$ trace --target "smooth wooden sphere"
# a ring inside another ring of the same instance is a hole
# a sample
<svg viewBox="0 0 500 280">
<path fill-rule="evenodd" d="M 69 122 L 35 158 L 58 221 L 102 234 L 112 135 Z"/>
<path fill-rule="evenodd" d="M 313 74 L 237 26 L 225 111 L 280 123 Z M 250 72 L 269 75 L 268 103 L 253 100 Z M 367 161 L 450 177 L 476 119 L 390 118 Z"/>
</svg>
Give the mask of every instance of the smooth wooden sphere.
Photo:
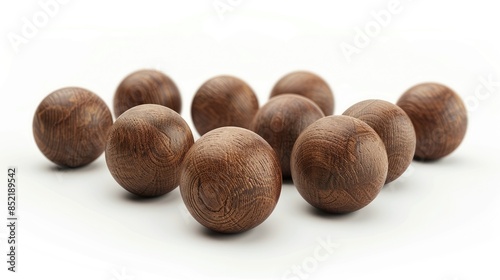
<svg viewBox="0 0 500 280">
<path fill-rule="evenodd" d="M 290 93 L 301 95 L 314 101 L 322 110 L 325 116 L 332 115 L 334 110 L 334 99 L 333 92 L 325 81 L 319 76 L 313 73 L 304 71 L 296 71 L 288 74 L 281 78 L 275 85 L 271 93 L 271 97 L 281 94 Z"/>
<path fill-rule="evenodd" d="M 278 159 L 272 147 L 260 136 L 249 130 L 236 127 L 222 127 L 211 131 L 202 136 L 192 147 L 186 155 L 181 174 L 180 189 L 183 200 L 189 211 L 199 223 L 212 230 L 224 233 L 234 233 L 246 231 L 262 223 L 273 211 L 280 195 L 282 183 L 282 178 Z"/>
<path fill-rule="evenodd" d="M 388 158 L 388 174 L 385 183 L 392 182 L 403 174 L 410 164 L 414 156 L 416 141 L 415 131 L 411 121 L 407 114 L 398 106 L 389 102 L 381 100 L 366 100 L 355 104 L 346 110 L 343 114 L 349 116 L 357 118 L 363 121 L 372 127 L 381 138 L 385 146 Z"/>
<path fill-rule="evenodd" d="M 56 90 L 43 99 L 36 110 L 33 121 L 33 133 L 36 144 L 42 153 L 51 161 L 58 165 L 66 167 L 79 167 L 90 163 L 99 157 L 104 150 L 107 133 L 113 122 L 111 112 L 103 100 L 95 94 L 85 89 L 76 87 L 69 87 Z"/>
<path fill-rule="evenodd" d="M 213 129 L 225 126 L 233 126 L 245 128 L 249 128 L 251 122 L 259 107 L 258 100 L 252 89 L 243 81 L 235 77 L 229 76 L 218 76 L 207 81 L 199 88 L 194 97 L 191 109 L 192 119 L 196 129 L 200 135 L 202 135 Z"/>
<path fill-rule="evenodd" d="M 273 148 L 277 154 L 280 162 L 283 178 L 290 178 L 291 174 L 290 169 L 290 157 L 293 146 L 298 136 L 304 129 L 315 121 L 325 116 L 320 108 L 311 100 L 296 94 L 283 94 L 272 98 L 258 111 L 251 125 L 251 130 L 255 132 L 265 139 Z"/>
<path fill-rule="evenodd" d="M 415 86 L 407 90 L 399 99 L 397 105 L 403 109 L 410 118 L 414 126 L 417 140 L 416 142 L 415 159 L 420 160 L 436 160 L 448 155 L 456 149 L 461 143 L 465 135 L 467 127 L 467 112 L 464 104 L 460 97 L 451 89 L 443 85 L 435 83 L 424 83 Z"/>
<path fill-rule="evenodd" d="M 182 105 L 181 96 L 177 87 L 173 80 L 163 73 L 156 70 L 139 70 L 127 76 L 119 85 L 115 93 L 113 102 L 114 106 L 114 114 L 117 117 L 132 107 L 143 104 L 156 104 L 168 107 L 180 114 Z"/>
<path fill-rule="evenodd" d="M 171 191 L 179 185 L 180 173 L 180 167 L 185 155 L 194 142 L 192 133 L 188 125 L 177 112 L 164 106 L 153 104 L 144 104 L 129 109 L 118 118 L 110 130 L 105 151 L 107 166 L 115 180 L 126 190 L 139 196 L 150 197 L 162 195 Z"/>
<path fill-rule="evenodd" d="M 358 119 L 347 116 L 329 116 L 318 120 L 305 129 L 297 139 L 292 151 L 291 162 L 292 179 L 299 192 L 306 201 L 315 207 L 330 213 L 346 213 L 358 210 L 369 204 L 378 194 L 383 186 L 386 179 L 388 168 L 387 154 L 383 143 L 377 133 L 366 123 Z"/>
</svg>

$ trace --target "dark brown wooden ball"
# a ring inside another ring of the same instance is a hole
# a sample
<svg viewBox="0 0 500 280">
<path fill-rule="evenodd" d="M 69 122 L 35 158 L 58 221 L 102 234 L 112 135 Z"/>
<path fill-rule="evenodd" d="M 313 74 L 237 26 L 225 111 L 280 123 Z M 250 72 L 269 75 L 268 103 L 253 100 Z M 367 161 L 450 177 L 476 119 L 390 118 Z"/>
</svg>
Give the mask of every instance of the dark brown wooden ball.
<svg viewBox="0 0 500 280">
<path fill-rule="evenodd" d="M 290 178 L 290 157 L 293 146 L 297 138 L 304 129 L 315 121 L 325 116 L 320 108 L 311 100 L 296 94 L 283 94 L 272 98 L 258 111 L 251 125 L 251 130 L 255 132 L 265 139 L 273 148 L 277 154 L 280 162 L 283 178 Z"/>
<path fill-rule="evenodd" d="M 207 81 L 199 88 L 194 97 L 191 108 L 192 120 L 199 134 L 202 135 L 213 129 L 225 126 L 233 126 L 245 128 L 249 128 L 251 122 L 259 107 L 258 99 L 252 89 L 243 81 L 235 77 L 229 76 L 218 76 Z"/>
<path fill-rule="evenodd" d="M 385 146 L 388 158 L 388 174 L 386 179 L 386 183 L 392 182 L 403 174 L 410 164 L 414 155 L 416 143 L 415 131 L 411 121 L 407 114 L 398 106 L 389 102 L 381 100 L 366 100 L 355 104 L 346 110 L 343 114 L 349 116 L 357 118 L 363 121 L 372 127 L 381 138 Z"/>
<path fill-rule="evenodd" d="M 115 93 L 113 102 L 114 106 L 114 113 L 116 117 L 120 116 L 125 111 L 135 106 L 143 104 L 156 104 L 168 107 L 180 114 L 182 105 L 181 96 L 177 87 L 173 80 L 163 73 L 156 70 L 139 70 L 127 76 L 119 85 Z"/>
<path fill-rule="evenodd" d="M 185 155 L 194 142 L 192 133 L 188 125 L 177 112 L 164 106 L 153 104 L 144 104 L 129 109 L 118 118 L 110 130 L 105 152 L 107 166 L 115 180 L 126 190 L 139 196 L 150 197 L 162 195 L 171 191 L 179 185 L 180 173 L 180 167 Z"/>
<path fill-rule="evenodd" d="M 211 230 L 224 233 L 234 233 L 246 231 L 262 223 L 273 211 L 280 195 L 282 180 L 279 164 L 276 154 L 270 145 L 260 136 L 249 130 L 236 127 L 223 127 L 208 132 L 195 143 L 186 155 L 183 165 L 181 176 L 180 189 L 183 200 L 192 216 L 200 223 Z"/>
<path fill-rule="evenodd" d="M 460 97 L 451 89 L 443 85 L 435 83 L 424 83 L 415 86 L 407 90 L 399 99 L 397 105 L 403 109 L 410 118 L 414 126 L 417 140 L 416 142 L 415 159 L 420 160 L 436 160 L 448 155 L 456 149 L 461 143 L 465 135 L 467 127 L 467 112 L 464 104 Z"/>
<path fill-rule="evenodd" d="M 302 71 L 296 71 L 288 74 L 281 78 L 275 85 L 271 93 L 271 97 L 281 94 L 290 93 L 298 94 L 310 99 L 316 103 L 322 110 L 325 116 L 332 115 L 334 110 L 334 99 L 333 92 L 325 81 L 319 76 L 313 73 Z"/>
<path fill-rule="evenodd" d="M 36 110 L 33 121 L 33 131 L 35 142 L 42 153 L 51 161 L 58 165 L 66 167 L 79 167 L 90 163 L 99 157 L 104 150 L 107 133 L 113 122 L 111 112 L 103 100 L 95 94 L 85 89 L 76 87 L 69 87 L 56 90 L 43 99 Z"/>
<path fill-rule="evenodd" d="M 346 213 L 358 210 L 369 204 L 379 193 L 385 182 L 388 168 L 387 154 L 383 143 L 377 133 L 366 123 L 358 119 L 347 116 L 329 116 L 318 120 L 305 129 L 298 138 L 292 151 L 291 162 L 292 179 L 299 192 L 306 201 L 315 207 L 330 213 Z"/>
</svg>

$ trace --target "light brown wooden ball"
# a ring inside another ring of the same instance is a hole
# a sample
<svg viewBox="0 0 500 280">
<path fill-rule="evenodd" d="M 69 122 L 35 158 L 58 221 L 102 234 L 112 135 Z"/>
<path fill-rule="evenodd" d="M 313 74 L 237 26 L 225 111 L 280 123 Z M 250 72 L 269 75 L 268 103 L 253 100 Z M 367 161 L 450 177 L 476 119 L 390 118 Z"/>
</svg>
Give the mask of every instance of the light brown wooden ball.
<svg viewBox="0 0 500 280">
<path fill-rule="evenodd" d="M 281 94 L 292 93 L 300 95 L 310 99 L 318 105 L 322 110 L 325 116 L 332 115 L 334 110 L 334 99 L 333 92 L 325 81 L 319 76 L 313 73 L 305 71 L 297 71 L 288 74 L 281 78 L 275 85 L 271 93 L 271 97 Z"/>
<path fill-rule="evenodd" d="M 254 92 L 245 82 L 238 78 L 230 76 L 217 76 L 204 83 L 198 90 L 195 95 L 192 103 L 191 112 L 193 122 L 198 133 L 202 135 L 213 129 L 225 126 L 233 126 L 245 128 L 249 128 L 251 122 L 259 107 L 258 100 Z"/>
<path fill-rule="evenodd" d="M 76 87 L 67 87 L 55 91 L 44 98 L 37 108 L 33 120 L 33 133 L 36 144 L 42 153 L 51 161 L 58 165 L 71 168 L 87 165 L 96 159 L 103 153 L 105 145 L 107 134 L 113 122 L 111 113 L 104 101 L 95 94 L 85 89 Z"/>
<path fill-rule="evenodd" d="M 292 151 L 291 162 L 291 170 L 293 182 L 304 199 L 313 206 L 327 212 L 334 213 L 346 213 L 358 210 L 369 204 L 378 194 L 383 186 L 386 179 L 388 167 L 387 155 L 383 142 L 375 131 L 366 123 L 358 119 L 347 116 L 329 116 L 318 120 L 305 129 L 298 138 Z"/>
<path fill-rule="evenodd" d="M 297 138 L 304 129 L 315 121 L 325 116 L 320 108 L 311 100 L 299 95 L 293 94 L 283 94 L 272 98 L 258 111 L 251 125 L 251 130 L 255 132 L 265 139 L 273 148 L 277 154 L 280 162 L 283 178 L 290 178 L 290 157 L 293 146 Z"/>
<path fill-rule="evenodd" d="M 381 100 L 366 100 L 355 104 L 346 110 L 343 114 L 349 116 L 357 118 L 363 121 L 372 127 L 381 138 L 384 143 L 387 152 L 388 160 L 388 174 L 385 183 L 389 183 L 401 176 L 411 163 L 415 152 L 416 140 L 415 131 L 411 121 L 407 114 L 398 106 L 389 102 Z"/>
<path fill-rule="evenodd" d="M 124 189 L 139 196 L 150 197 L 166 194 L 176 188 L 179 184 L 181 164 L 185 155 L 194 142 L 191 130 L 188 125 L 177 112 L 164 106 L 153 104 L 144 104 L 133 107 L 120 116 L 110 130 L 105 151 L 107 166 L 113 177 Z"/>
<path fill-rule="evenodd" d="M 211 230 L 223 233 L 234 233 L 246 231 L 262 223 L 273 211 L 280 195 L 282 180 L 278 159 L 272 147 L 260 136 L 249 130 L 236 127 L 222 127 L 211 131 L 202 136 L 193 146 L 186 155 L 181 174 L 180 190 L 184 202 L 192 216 L 200 223 Z"/>
<path fill-rule="evenodd" d="M 416 142 L 415 159 L 420 160 L 436 160 L 446 156 L 453 152 L 461 143 L 464 138 L 467 128 L 467 112 L 464 104 L 460 97 L 451 89 L 443 85 L 435 83 L 424 83 L 415 86 L 407 90 L 398 100 L 397 105 L 404 110 L 411 120 L 415 129 L 416 137 Z"/>
<path fill-rule="evenodd" d="M 114 113 L 117 118 L 119 116 L 127 110 L 135 106 L 143 104 L 156 104 L 168 107 L 180 114 L 182 105 L 181 96 L 177 87 L 173 80 L 160 71 L 146 69 L 134 72 L 127 76 L 119 85 L 115 93 L 113 102 L 114 106 Z"/>
</svg>

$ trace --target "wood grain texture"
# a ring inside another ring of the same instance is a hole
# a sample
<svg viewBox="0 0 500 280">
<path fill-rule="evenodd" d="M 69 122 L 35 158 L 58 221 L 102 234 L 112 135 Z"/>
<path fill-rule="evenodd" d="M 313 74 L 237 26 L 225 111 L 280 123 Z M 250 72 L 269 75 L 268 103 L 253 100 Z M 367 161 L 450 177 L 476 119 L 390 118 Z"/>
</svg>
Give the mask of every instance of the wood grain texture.
<svg viewBox="0 0 500 280">
<path fill-rule="evenodd" d="M 461 143 L 465 135 L 467 128 L 467 112 L 464 104 L 460 97 L 451 89 L 443 85 L 435 83 L 424 83 L 415 86 L 407 90 L 400 98 L 397 103 L 407 114 L 410 118 L 414 126 L 417 140 L 416 142 L 415 159 L 424 161 L 429 160 L 436 160 L 446 156 L 453 152 Z"/>
<path fill-rule="evenodd" d="M 235 126 L 245 128 L 249 128 L 251 122 L 259 107 L 258 100 L 253 90 L 243 81 L 235 77 L 229 76 L 217 76 L 204 83 L 198 90 L 195 95 L 192 103 L 191 112 L 194 125 L 199 134 L 202 135 L 213 129 L 225 126 Z"/>
<path fill-rule="evenodd" d="M 171 191 L 179 185 L 180 173 L 180 167 L 185 155 L 194 142 L 192 133 L 188 125 L 177 112 L 164 106 L 153 104 L 145 104 L 134 107 L 122 114 L 111 128 L 107 142 L 105 155 L 108 168 L 115 180 L 126 190 L 139 196 L 150 197 L 162 195 Z"/>
<path fill-rule="evenodd" d="M 293 146 L 297 138 L 304 129 L 315 121 L 325 116 L 320 108 L 311 100 L 299 95 L 293 94 L 283 94 L 272 98 L 258 111 L 251 125 L 251 130 L 255 132 L 265 139 L 273 148 L 277 154 L 280 162 L 283 178 L 290 178 L 291 174 L 290 169 L 290 157 Z"/>
<path fill-rule="evenodd" d="M 43 99 L 36 110 L 33 121 L 33 133 L 36 144 L 42 153 L 51 161 L 58 165 L 66 167 L 78 167 L 86 165 L 90 163 L 100 156 L 104 150 L 107 134 L 113 122 L 111 113 L 104 101 L 95 94 L 85 89 L 76 87 L 68 87 L 57 90 L 53 92 Z"/>
<path fill-rule="evenodd" d="M 130 74 L 120 83 L 115 93 L 113 102 L 114 106 L 114 113 L 116 117 L 120 116 L 125 111 L 135 106 L 143 104 L 156 104 L 168 107 L 180 114 L 182 105 L 181 96 L 177 87 L 173 80 L 163 73 L 159 71 L 145 69 L 147 70 L 140 70 Z"/>
<path fill-rule="evenodd" d="M 389 183 L 401 176 L 411 163 L 414 156 L 416 141 L 415 131 L 411 121 L 407 114 L 398 106 L 389 102 L 381 100 L 366 100 L 355 104 L 346 110 L 343 115 L 354 117 L 363 121 L 372 127 L 381 138 L 385 146 L 388 158 L 388 173 L 385 184 Z"/>
<path fill-rule="evenodd" d="M 313 73 L 304 71 L 297 71 L 288 74 L 281 78 L 275 85 L 271 93 L 271 97 L 281 94 L 290 93 L 301 95 L 314 101 L 322 110 L 325 116 L 332 115 L 334 110 L 334 99 L 333 92 L 325 81 L 319 76 Z"/>
<path fill-rule="evenodd" d="M 388 167 L 387 155 L 383 142 L 374 130 L 368 125 L 362 121 L 348 116 L 329 116 L 316 121 L 304 130 L 297 140 L 292 151 L 291 162 L 292 179 L 299 192 L 306 201 L 315 207 L 330 213 L 346 213 L 358 210 L 369 204 L 378 194 L 383 186 L 386 179 Z"/>
<path fill-rule="evenodd" d="M 183 200 L 192 216 L 200 223 L 211 230 L 224 233 L 234 233 L 246 231 L 260 224 L 271 214 L 280 196 L 282 180 L 278 159 L 272 147 L 261 137 L 249 130 L 235 127 L 224 127 L 210 131 L 199 139 L 188 152 L 184 161 L 181 176 L 180 190 Z"/>
</svg>

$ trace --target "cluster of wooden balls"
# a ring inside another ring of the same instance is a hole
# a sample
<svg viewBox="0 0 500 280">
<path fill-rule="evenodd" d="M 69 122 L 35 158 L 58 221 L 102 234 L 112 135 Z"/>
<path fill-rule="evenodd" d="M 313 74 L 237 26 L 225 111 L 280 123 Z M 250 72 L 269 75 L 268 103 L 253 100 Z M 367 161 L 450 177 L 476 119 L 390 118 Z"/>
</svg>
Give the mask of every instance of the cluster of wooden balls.
<svg viewBox="0 0 500 280">
<path fill-rule="evenodd" d="M 257 97 L 251 87 L 241 79 L 230 76 L 217 76 L 203 83 L 194 96 L 191 106 L 191 114 L 194 125 L 201 137 L 195 142 L 190 127 L 179 114 L 181 109 L 181 94 L 172 79 L 157 70 L 140 70 L 129 75 L 118 86 L 113 101 L 115 123 L 106 104 L 95 94 L 82 88 L 73 87 L 60 89 L 48 95 L 37 107 L 33 122 L 33 132 L 36 143 L 43 154 L 57 165 L 74 168 L 89 164 L 105 151 L 107 167 L 118 184 L 128 191 L 139 196 L 152 197 L 163 195 L 180 186 L 180 192 L 187 209 L 199 223 L 217 232 L 230 233 L 246 231 L 260 224 L 272 213 L 280 196 L 283 179 L 291 179 L 302 197 L 312 206 L 330 213 L 347 213 L 361 209 L 375 199 L 384 185 L 393 181 L 403 174 L 413 159 L 425 161 L 440 159 L 454 151 L 464 138 L 467 126 L 467 117 L 464 103 L 454 91 L 444 85 L 433 83 L 419 84 L 407 90 L 395 104 L 381 100 L 365 100 L 353 105 L 341 115 L 333 115 L 334 95 L 327 83 L 316 74 L 304 71 L 291 73 L 281 78 L 275 85 L 266 104 L 260 108 Z"/>
</svg>

